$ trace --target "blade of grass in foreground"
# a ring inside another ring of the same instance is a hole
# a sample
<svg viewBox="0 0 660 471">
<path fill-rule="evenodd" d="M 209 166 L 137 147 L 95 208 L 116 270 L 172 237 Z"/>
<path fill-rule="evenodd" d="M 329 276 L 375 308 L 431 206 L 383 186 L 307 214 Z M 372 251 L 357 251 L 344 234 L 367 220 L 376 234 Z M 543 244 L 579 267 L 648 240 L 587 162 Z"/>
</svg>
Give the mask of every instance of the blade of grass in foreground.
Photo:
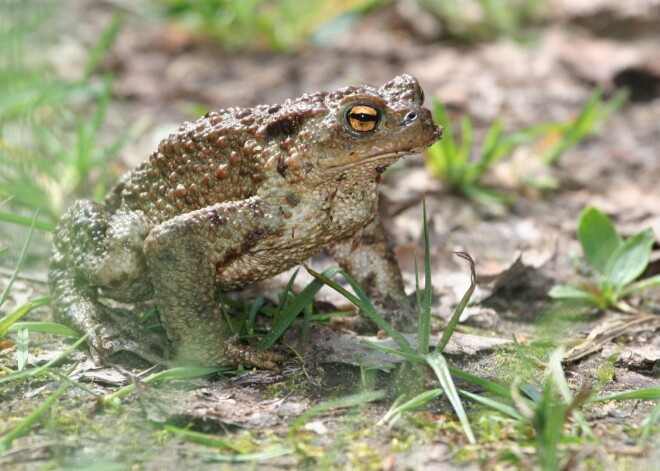
<svg viewBox="0 0 660 471">
<path fill-rule="evenodd" d="M 641 424 L 641 428 L 642 432 L 640 436 L 639 443 L 642 447 L 646 444 L 651 436 L 652 431 L 656 428 L 656 424 L 660 418 L 660 403 L 657 403 L 655 407 L 651 413 Z"/>
<path fill-rule="evenodd" d="M 36 211 L 33 217 L 31 225 L 27 236 L 24 244 L 19 255 L 14 271 L 11 276 L 6 287 L 0 295 L 0 306 L 2 306 L 6 300 L 17 277 L 24 260 L 27 253 L 27 250 L 31 242 L 34 230 L 38 215 L 38 211 Z"/>
<path fill-rule="evenodd" d="M 25 379 L 37 376 L 41 374 L 48 374 L 47 369 L 51 367 L 51 366 L 64 358 L 70 353 L 86 341 L 88 335 L 85 334 L 73 344 L 64 350 L 61 354 L 44 364 L 36 368 L 20 371 L 22 372 L 16 372 L 0 378 L 0 384 L 9 382 L 21 379 Z M 0 388 L 0 394 L 2 391 Z"/>
<path fill-rule="evenodd" d="M 21 318 L 31 310 L 32 306 L 31 302 L 27 302 L 0 320 L 0 337 L 3 337 L 8 331 L 11 325 L 13 324 Z"/>
<path fill-rule="evenodd" d="M 315 294 L 322 288 L 323 284 L 322 280 L 316 279 L 311 282 L 293 301 L 282 313 L 281 316 L 258 345 L 258 349 L 265 350 L 271 347 L 283 334 L 298 315 L 312 300 Z M 340 269 L 336 267 L 331 267 L 324 271 L 324 276 L 333 276 Z"/>
<path fill-rule="evenodd" d="M 26 328 L 22 328 L 18 330 L 16 337 L 16 355 L 17 371 L 23 371 L 27 363 L 28 358 L 29 340 L 29 334 Z"/>
<path fill-rule="evenodd" d="M 443 389 L 438 388 L 436 389 L 428 390 L 421 393 L 409 400 L 403 403 L 395 402 L 385 415 L 378 423 L 380 425 L 384 425 L 386 424 L 391 427 L 394 423 L 400 417 L 401 413 L 420 407 L 435 399 L 444 393 Z"/>
<path fill-rule="evenodd" d="M 435 352 L 426 357 L 427 362 L 434 371 L 440 384 L 456 413 L 460 421 L 465 434 L 471 444 L 475 444 L 476 440 L 456 388 L 451 377 L 448 365 L 441 353 Z"/>
<path fill-rule="evenodd" d="M 185 429 L 168 424 L 164 424 L 164 429 L 185 441 L 204 445 L 208 447 L 223 449 L 229 449 L 241 454 L 246 454 L 247 450 L 243 447 L 238 446 L 238 445 L 230 440 L 217 436 L 191 430 Z"/>
<path fill-rule="evenodd" d="M 617 393 L 605 396 L 601 396 L 588 400 L 589 403 L 596 402 L 600 402 L 614 400 L 627 400 L 631 399 L 650 400 L 660 400 L 660 387 L 654 387 L 650 388 L 645 388 L 633 391 Z"/>
<path fill-rule="evenodd" d="M 389 347 L 385 345 L 379 344 L 368 339 L 362 339 L 362 342 L 371 347 L 386 353 L 396 355 L 406 359 L 413 362 L 425 364 L 426 362 L 423 356 L 413 352 L 412 353 L 406 352 Z"/>
<path fill-rule="evenodd" d="M 277 324 L 279 322 L 280 316 L 288 300 L 290 295 L 294 295 L 292 289 L 296 278 L 299 272 L 299 266 L 289 279 L 284 289 L 280 295 L 280 301 L 277 306 L 277 308 L 273 317 L 273 324 Z"/>
<path fill-rule="evenodd" d="M 235 455 L 212 455 L 208 454 L 203 456 L 205 460 L 213 462 L 224 462 L 233 463 L 270 460 L 274 458 L 291 454 L 296 451 L 292 448 L 281 448 L 273 450 L 258 453 Z"/>
<path fill-rule="evenodd" d="M 461 299 L 459 303 L 456 307 L 450 320 L 444 331 L 442 336 L 436 347 L 436 352 L 442 352 L 446 346 L 450 339 L 460 318 L 476 287 L 476 272 L 474 262 L 468 253 L 463 252 L 455 252 L 456 255 L 468 261 L 470 265 L 471 277 L 470 286 Z"/>
<path fill-rule="evenodd" d="M 48 411 L 51 406 L 67 391 L 71 384 L 65 382 L 40 405 L 30 412 L 30 414 L 11 430 L 0 437 L 0 452 L 6 451 L 14 440 L 24 435 L 33 424 L 38 421 L 41 416 Z"/>
<path fill-rule="evenodd" d="M 425 355 L 429 353 L 430 323 L 432 296 L 432 289 L 429 235 L 427 217 L 426 203 L 425 198 L 422 199 L 423 215 L 423 234 L 425 254 L 424 258 L 425 272 L 425 276 L 424 295 L 423 302 L 421 302 L 419 292 L 419 285 L 417 267 L 417 260 L 415 259 L 416 286 L 419 317 L 418 326 L 418 354 Z"/>
<path fill-rule="evenodd" d="M 7 330 L 8 333 L 16 333 L 20 328 L 25 328 L 32 333 L 36 332 L 67 336 L 68 337 L 78 338 L 80 334 L 66 326 L 61 324 L 45 322 L 16 322 L 10 326 Z"/>
<path fill-rule="evenodd" d="M 542 470 L 559 470 L 559 461 L 558 446 L 563 436 L 563 428 L 566 417 L 567 405 L 555 393 L 555 382 L 551 372 L 546 381 L 542 391 L 540 400 L 534 403 L 535 407 L 532 419 L 532 424 L 537 436 L 536 445 L 540 467 Z"/>
<path fill-rule="evenodd" d="M 52 232 L 55 230 L 56 225 L 57 224 L 39 220 L 35 221 L 34 218 L 31 218 L 1 211 L 0 212 L 0 221 L 2 221 L 25 226 L 30 226 L 34 223 L 34 228 L 37 229 Z"/>
<path fill-rule="evenodd" d="M 526 373 L 529 380 L 533 382 L 537 390 L 541 390 L 542 386 L 541 382 L 535 377 L 534 371 L 528 358 L 518 341 L 515 335 L 512 332 L 512 339 L 514 346 L 517 355 L 520 360 L 522 368 Z"/>
<path fill-rule="evenodd" d="M 491 409 L 492 409 L 517 420 L 524 420 L 523 415 L 514 408 L 502 403 L 486 397 L 477 395 L 465 390 L 459 390 L 460 394 Z"/>
<path fill-rule="evenodd" d="M 342 295 L 359 308 L 361 312 L 371 320 L 388 335 L 394 339 L 402 350 L 411 355 L 417 355 L 406 338 L 396 330 L 380 316 L 378 314 L 375 308 L 357 282 L 342 270 L 336 270 L 346 279 L 358 296 L 351 293 L 342 286 L 323 274 L 321 274 L 306 266 L 308 272 L 313 276 Z"/>
<path fill-rule="evenodd" d="M 451 367 L 448 368 L 452 375 L 473 383 L 481 387 L 488 392 L 509 399 L 513 398 L 512 397 L 510 389 L 502 385 L 482 378 L 461 370 Z"/>
</svg>

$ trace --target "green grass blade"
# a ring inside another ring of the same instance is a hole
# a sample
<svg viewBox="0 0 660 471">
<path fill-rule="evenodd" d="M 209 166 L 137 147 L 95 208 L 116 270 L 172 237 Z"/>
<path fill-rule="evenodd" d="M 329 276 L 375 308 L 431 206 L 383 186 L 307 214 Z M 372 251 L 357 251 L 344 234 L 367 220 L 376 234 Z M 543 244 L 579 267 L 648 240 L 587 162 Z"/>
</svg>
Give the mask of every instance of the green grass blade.
<svg viewBox="0 0 660 471">
<path fill-rule="evenodd" d="M 642 432 L 640 436 L 639 443 L 641 446 L 645 446 L 651 436 L 652 431 L 660 419 L 660 401 L 655 407 L 649 416 L 641 424 L 642 428 Z"/>
<path fill-rule="evenodd" d="M 116 10 L 113 15 L 110 23 L 105 29 L 91 51 L 84 68 L 84 78 L 88 78 L 98 69 L 101 62 L 113 44 L 124 22 L 124 14 L 118 10 Z"/>
<path fill-rule="evenodd" d="M 647 289 L 656 286 L 660 286 L 660 274 L 658 274 L 631 284 L 627 286 L 621 290 L 621 296 L 626 296 L 634 292 Z"/>
<path fill-rule="evenodd" d="M 627 101 L 630 97 L 631 91 L 625 87 L 618 90 L 616 94 L 612 97 L 603 105 L 599 111 L 600 119 L 602 120 L 606 119 L 621 108 Z"/>
<path fill-rule="evenodd" d="M 585 385 L 574 397 L 566 379 L 561 363 L 564 351 L 561 347 L 552 353 L 548 365 L 548 369 L 551 375 L 548 381 L 552 380 L 556 388 L 560 393 L 566 407 L 565 420 L 568 420 L 568 416 L 572 415 L 573 419 L 579 424 L 584 434 L 596 440 L 596 435 L 589 425 L 583 414 L 578 408 L 583 404 L 590 394 L 589 386 Z M 563 436 L 563 423 L 562 429 L 559 433 Z"/>
<path fill-rule="evenodd" d="M 193 379 L 227 371 L 233 369 L 230 367 L 174 367 L 151 375 L 141 380 L 141 382 L 147 384 L 159 381 L 170 380 Z M 115 407 L 119 407 L 119 399 L 128 395 L 136 389 L 135 384 L 130 384 L 102 398 L 102 402 Z"/>
<path fill-rule="evenodd" d="M 451 367 L 449 367 L 449 370 L 453 376 L 455 376 L 470 382 L 479 386 L 486 391 L 510 400 L 512 396 L 510 389 L 502 385 L 477 376 L 467 372 Z"/>
<path fill-rule="evenodd" d="M 567 151 L 593 130 L 597 120 L 599 119 L 598 112 L 598 105 L 602 96 L 602 90 L 597 88 L 593 92 L 575 120 L 566 124 L 563 134 L 558 142 L 542 156 L 542 161 L 548 165 L 555 165 L 559 158 Z"/>
<path fill-rule="evenodd" d="M 534 411 L 533 423 L 537 436 L 536 446 L 539 457 L 540 468 L 545 471 L 552 471 L 559 470 L 559 459 L 557 450 L 558 444 L 562 436 L 565 417 L 566 406 L 553 393 L 553 379 L 549 377 L 546 381 L 541 400 L 535 403 L 536 407 Z"/>
<path fill-rule="evenodd" d="M 35 212 L 30 229 L 27 236 L 24 244 L 19 255 L 19 257 L 14 270 L 8 282 L 6 287 L 0 295 L 0 307 L 4 304 L 14 283 L 18 276 L 18 274 L 27 254 L 28 248 L 31 242 L 34 231 L 36 220 L 37 220 L 38 212 Z M 3 335 L 3 331 L 0 327 L 0 335 Z"/>
<path fill-rule="evenodd" d="M 419 340 L 418 351 L 422 354 L 428 354 L 428 342 L 427 344 L 426 351 L 422 352 L 424 349 L 422 346 L 424 341 L 423 336 L 425 336 L 424 332 L 422 328 L 424 312 L 424 307 L 422 303 L 421 293 L 419 279 L 419 270 L 416 251 L 413 255 L 414 264 L 415 280 L 415 290 L 416 308 L 418 316 L 418 336 Z M 430 335 L 430 328 L 429 333 Z"/>
<path fill-rule="evenodd" d="M 45 221 L 40 220 L 36 221 L 32 218 L 17 215 L 0 211 L 0 221 L 8 222 L 11 223 L 30 227 L 34 224 L 34 228 L 37 229 L 46 231 L 51 232 L 55 230 L 56 224 Z"/>
<path fill-rule="evenodd" d="M 459 394 L 472 400 L 491 409 L 517 420 L 523 421 L 524 418 L 517 409 L 502 403 L 486 397 L 474 394 L 468 391 L 463 390 L 459 390 Z"/>
<path fill-rule="evenodd" d="M 6 451 L 14 440 L 24 435 L 32 425 L 36 423 L 50 408 L 68 389 L 71 385 L 68 383 L 64 383 L 54 392 L 40 405 L 31 411 L 28 416 L 12 429 L 1 437 L 0 438 L 0 452 Z"/>
<path fill-rule="evenodd" d="M 460 192 L 467 198 L 484 204 L 501 205 L 511 204 L 515 199 L 513 195 L 475 183 L 473 183 L 464 185 Z"/>
<path fill-rule="evenodd" d="M 302 310 L 312 301 L 314 296 L 323 286 L 323 282 L 319 279 L 315 279 L 307 286 L 303 290 L 284 311 L 279 319 L 258 345 L 258 349 L 265 350 L 271 347 L 284 333 Z M 331 267 L 324 271 L 324 275 L 328 275 L 332 276 L 340 270 L 336 267 Z"/>
<path fill-rule="evenodd" d="M 427 356 L 426 360 L 435 373 L 441 386 L 445 393 L 458 417 L 466 436 L 471 444 L 475 444 L 476 440 L 456 388 L 451 377 L 449 367 L 444 357 L 438 351 Z"/>
<path fill-rule="evenodd" d="M 286 302 L 289 298 L 289 294 L 292 293 L 292 289 L 296 278 L 299 272 L 299 266 L 289 279 L 280 297 L 280 301 L 278 304 L 277 309 L 273 317 L 275 324 L 279 320 L 281 313 L 283 309 L 286 304 Z"/>
<path fill-rule="evenodd" d="M 397 350 L 392 348 L 372 341 L 368 339 L 362 339 L 362 342 L 371 347 L 382 351 L 391 354 L 399 356 L 408 360 L 420 363 L 427 363 L 422 356 L 414 352 L 406 352 L 401 350 Z"/>
<path fill-rule="evenodd" d="M 461 118 L 461 143 L 455 160 L 454 161 L 454 169 L 455 181 L 460 182 L 461 187 L 466 183 L 471 183 L 466 180 L 466 173 L 470 165 L 470 159 L 472 150 L 473 138 L 473 127 L 471 119 L 464 114 Z"/>
<path fill-rule="evenodd" d="M 207 454 L 203 456 L 206 461 L 214 462 L 233 463 L 240 463 L 271 460 L 275 458 L 294 453 L 296 449 L 290 448 L 281 448 L 273 450 L 260 452 L 258 453 L 235 455 L 223 455 L 215 454 L 213 455 Z"/>
<path fill-rule="evenodd" d="M 245 324 L 245 331 L 250 335 L 254 335 L 254 327 L 257 314 L 260 308 L 264 305 L 266 301 L 266 297 L 261 293 L 250 305 L 248 315 Z"/>
<path fill-rule="evenodd" d="M 11 313 L 0 320 L 0 338 L 4 336 L 8 331 L 11 326 L 26 314 L 32 309 L 32 302 L 28 302 L 21 306 Z"/>
<path fill-rule="evenodd" d="M 30 369 L 0 377 L 0 384 L 8 383 L 14 381 L 25 379 L 38 376 L 47 372 L 48 369 L 56 363 L 63 359 L 87 340 L 88 335 L 86 334 L 68 347 L 60 354 L 46 363 L 36 368 Z"/>
<path fill-rule="evenodd" d="M 466 180 L 472 182 L 476 182 L 490 167 L 499 157 L 505 154 L 503 146 L 500 143 L 500 139 L 503 128 L 503 120 L 497 119 L 489 129 L 483 144 L 481 152 L 478 158 L 468 169 L 466 173 Z"/>
<path fill-rule="evenodd" d="M 217 436 L 191 430 L 185 429 L 168 424 L 165 424 L 163 428 L 183 440 L 189 442 L 200 444 L 212 448 L 229 449 L 241 454 L 247 454 L 247 449 L 239 446 L 230 440 Z"/>
<path fill-rule="evenodd" d="M 660 400 L 660 387 L 653 387 L 651 388 L 644 388 L 633 391 L 617 393 L 605 396 L 601 396 L 590 399 L 588 402 L 599 402 L 615 400 L 627 400 L 631 399 L 648 400 Z"/>
<path fill-rule="evenodd" d="M 304 355 L 307 350 L 309 343 L 310 334 L 311 326 L 311 320 L 313 312 L 313 304 L 311 301 L 303 310 L 303 314 L 301 334 L 300 338 L 301 340 L 301 353 Z"/>
<path fill-rule="evenodd" d="M 18 330 L 16 337 L 16 350 L 17 368 L 18 372 L 23 371 L 27 363 L 28 358 L 29 338 L 29 334 L 27 329 L 23 328 Z"/>
<path fill-rule="evenodd" d="M 432 289 L 429 235 L 428 226 L 426 204 L 425 197 L 422 201 L 423 211 L 423 227 L 425 275 L 424 297 L 421 306 L 418 304 L 419 318 L 418 323 L 418 354 L 425 355 L 429 353 L 430 324 L 432 297 Z M 417 269 L 416 271 L 417 286 L 418 282 Z M 417 289 L 418 295 L 418 303 L 419 303 L 419 289 Z"/>
<path fill-rule="evenodd" d="M 375 308 L 357 282 L 342 270 L 338 270 L 337 273 L 341 274 L 351 286 L 357 295 L 352 294 L 342 286 L 323 274 L 319 274 L 310 268 L 306 267 L 308 272 L 313 276 L 328 286 L 341 294 L 347 299 L 357 306 L 362 312 L 366 316 L 388 335 L 393 338 L 402 350 L 409 354 L 416 355 L 407 339 L 380 316 L 378 314 Z"/>
<path fill-rule="evenodd" d="M 15 333 L 23 327 L 32 333 L 36 332 L 67 336 L 68 337 L 78 338 L 80 335 L 79 333 L 62 324 L 45 322 L 16 322 L 10 326 L 7 330 L 8 333 Z"/>
<path fill-rule="evenodd" d="M 47 372 L 46 371 L 46 375 L 53 381 L 58 380 L 64 381 L 77 388 L 88 393 L 96 398 L 100 398 L 101 394 L 91 389 L 83 384 L 68 377 L 69 372 L 73 372 L 78 365 L 77 361 L 72 366 L 65 374 L 59 372 L 55 370 Z"/>
<path fill-rule="evenodd" d="M 468 289 L 464 294 L 462 298 L 456 307 L 453 314 L 436 347 L 436 351 L 441 352 L 443 351 L 450 339 L 460 318 L 476 287 L 476 274 L 474 262 L 468 254 L 463 252 L 455 252 L 456 255 L 468 261 L 470 265 L 471 277 L 470 285 Z"/>
<path fill-rule="evenodd" d="M 391 426 L 396 422 L 402 413 L 424 406 L 429 402 L 435 399 L 444 393 L 443 389 L 439 388 L 425 391 L 405 402 L 396 401 L 388 411 L 378 423 L 380 425 L 386 425 Z"/>
<path fill-rule="evenodd" d="M 295 432 L 311 418 L 322 413 L 342 408 L 364 405 L 365 403 L 382 400 L 386 397 L 385 391 L 370 391 L 326 401 L 311 408 L 294 421 L 291 425 L 289 435 L 295 439 Z"/>
<path fill-rule="evenodd" d="M 524 352 L 515 335 L 516 334 L 512 334 L 512 339 L 517 355 L 521 362 L 523 369 L 526 373 L 528 378 L 533 382 L 537 389 L 541 389 L 542 385 L 536 377 L 535 373 L 527 356 Z"/>
</svg>

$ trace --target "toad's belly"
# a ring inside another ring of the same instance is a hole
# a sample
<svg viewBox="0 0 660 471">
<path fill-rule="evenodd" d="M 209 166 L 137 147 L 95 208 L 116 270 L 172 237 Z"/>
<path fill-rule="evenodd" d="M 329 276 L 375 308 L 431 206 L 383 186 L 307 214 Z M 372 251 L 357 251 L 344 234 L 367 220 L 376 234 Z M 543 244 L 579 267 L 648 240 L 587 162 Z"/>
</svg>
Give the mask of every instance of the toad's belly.
<svg viewBox="0 0 660 471">
<path fill-rule="evenodd" d="M 253 241 L 244 246 L 241 252 L 227 258 L 216 266 L 216 281 L 221 289 L 230 290 L 274 276 L 304 261 L 329 245 L 361 233 L 363 228 L 376 215 L 377 195 L 374 188 L 370 198 L 362 194 L 359 201 L 344 197 L 340 190 L 335 193 L 331 210 L 318 209 L 310 201 L 305 205 L 306 211 L 292 211 L 289 218 L 274 218 L 260 230 L 254 231 L 257 235 Z M 276 214 L 278 208 L 264 208 L 264 211 Z"/>
<path fill-rule="evenodd" d="M 307 252 L 294 253 L 292 252 L 285 253 L 248 253 L 238 258 L 225 267 L 220 266 L 216 268 L 216 281 L 221 290 L 233 290 L 274 276 L 300 263 L 311 256 L 315 251 L 311 253 Z"/>
<path fill-rule="evenodd" d="M 317 233 L 312 239 L 296 239 L 295 233 L 291 233 L 269 246 L 268 241 L 241 255 L 235 257 L 216 267 L 216 282 L 222 290 L 232 290 L 262 280 L 272 277 L 304 261 L 336 240 L 340 240 L 350 235 L 345 232 L 334 233 Z"/>
</svg>

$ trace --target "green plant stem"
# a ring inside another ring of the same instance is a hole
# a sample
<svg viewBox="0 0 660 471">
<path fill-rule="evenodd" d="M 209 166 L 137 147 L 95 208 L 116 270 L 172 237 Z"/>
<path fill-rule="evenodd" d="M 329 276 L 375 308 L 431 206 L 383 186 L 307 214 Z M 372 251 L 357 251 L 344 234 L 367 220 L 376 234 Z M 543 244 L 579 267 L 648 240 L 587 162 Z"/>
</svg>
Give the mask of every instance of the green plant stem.
<svg viewBox="0 0 660 471">
<path fill-rule="evenodd" d="M 441 352 L 443 351 L 450 339 L 460 318 L 476 287 L 476 274 L 474 262 L 468 254 L 463 252 L 456 252 L 456 255 L 468 261 L 470 265 L 471 277 L 470 285 L 468 289 L 464 294 L 456 308 L 447 326 L 444 331 L 442 336 L 436 347 L 436 351 Z"/>
</svg>

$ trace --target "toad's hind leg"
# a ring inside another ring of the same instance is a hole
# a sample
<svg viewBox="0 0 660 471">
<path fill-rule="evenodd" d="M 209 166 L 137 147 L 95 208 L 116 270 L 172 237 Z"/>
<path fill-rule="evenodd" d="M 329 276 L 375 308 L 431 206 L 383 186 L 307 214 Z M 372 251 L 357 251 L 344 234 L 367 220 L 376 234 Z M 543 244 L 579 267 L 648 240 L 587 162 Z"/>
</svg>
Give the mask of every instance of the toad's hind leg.
<svg viewBox="0 0 660 471">
<path fill-rule="evenodd" d="M 110 298 L 127 302 L 144 300 L 151 297 L 152 289 L 146 270 L 142 248 L 144 238 L 148 230 L 148 224 L 140 213 L 120 211 L 110 214 L 104 206 L 83 200 L 75 203 L 63 217 L 54 235 L 53 248 L 49 274 L 49 281 L 54 316 L 56 320 L 88 335 L 88 343 L 97 362 L 101 359 L 113 361 L 120 360 L 119 356 L 126 353 L 142 358 L 152 363 L 161 363 L 169 354 L 169 347 L 163 336 L 146 329 L 126 310 L 112 309 L 98 301 L 98 291 Z"/>
<path fill-rule="evenodd" d="M 253 366 L 278 370 L 277 364 L 285 360 L 285 356 L 274 352 L 260 351 L 239 342 L 226 325 L 217 300 L 216 279 L 219 268 L 241 259 L 257 241 L 272 231 L 257 199 L 250 199 L 245 201 L 216 205 L 180 215 L 154 227 L 145 241 L 144 248 L 154 288 L 154 294 L 161 319 L 169 337 L 176 348 L 178 361 L 211 366 L 238 365 Z M 246 280 L 224 279 L 225 283 L 239 283 Z"/>
</svg>

